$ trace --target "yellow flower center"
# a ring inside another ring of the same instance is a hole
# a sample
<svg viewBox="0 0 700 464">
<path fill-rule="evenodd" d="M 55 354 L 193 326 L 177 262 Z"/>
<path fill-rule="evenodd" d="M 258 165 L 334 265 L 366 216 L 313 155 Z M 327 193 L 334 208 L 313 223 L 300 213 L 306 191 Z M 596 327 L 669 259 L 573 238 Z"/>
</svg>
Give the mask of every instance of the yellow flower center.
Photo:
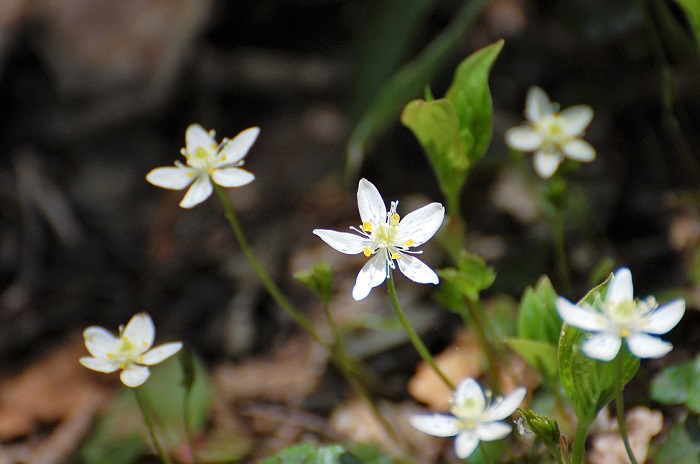
<svg viewBox="0 0 700 464">
<path fill-rule="evenodd" d="M 192 152 L 190 151 L 187 152 L 187 164 L 195 168 L 208 168 L 212 162 L 215 156 L 217 149 L 216 145 L 212 145 L 208 148 L 203 146 L 197 147 L 197 149 Z"/>
</svg>

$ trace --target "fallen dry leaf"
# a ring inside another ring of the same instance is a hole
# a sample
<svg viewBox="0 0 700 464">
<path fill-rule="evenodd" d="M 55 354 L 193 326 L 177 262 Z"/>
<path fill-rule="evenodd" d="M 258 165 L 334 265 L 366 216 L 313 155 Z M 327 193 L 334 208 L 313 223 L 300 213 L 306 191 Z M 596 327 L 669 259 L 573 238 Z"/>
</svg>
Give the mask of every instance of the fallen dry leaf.
<svg viewBox="0 0 700 464">
<path fill-rule="evenodd" d="M 599 415 L 594 426 L 594 434 L 592 438 L 592 449 L 588 456 L 588 462 L 592 464 L 628 464 L 629 460 L 622 440 L 620 436 L 616 418 L 611 418 L 608 408 L 604 408 Z M 625 415 L 630 445 L 638 462 L 643 463 L 646 459 L 650 440 L 662 430 L 663 422 L 663 414 L 657 410 L 652 410 L 640 406 L 632 409 Z"/>
</svg>

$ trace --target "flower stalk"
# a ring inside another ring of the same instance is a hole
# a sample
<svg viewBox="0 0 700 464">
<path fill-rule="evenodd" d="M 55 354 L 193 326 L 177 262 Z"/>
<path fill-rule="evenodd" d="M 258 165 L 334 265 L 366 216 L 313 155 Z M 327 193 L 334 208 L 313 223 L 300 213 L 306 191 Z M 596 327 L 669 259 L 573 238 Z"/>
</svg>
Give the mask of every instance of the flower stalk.
<svg viewBox="0 0 700 464">
<path fill-rule="evenodd" d="M 435 360 L 415 330 L 406 316 L 399 302 L 394 283 L 393 275 L 390 270 L 387 280 L 387 286 L 391 301 L 398 318 L 413 345 L 421 357 L 432 369 L 438 376 L 451 390 L 455 390 L 455 386 L 451 380 L 444 374 L 437 364 Z"/>
<path fill-rule="evenodd" d="M 616 384 L 617 392 L 615 402 L 619 432 L 621 437 L 631 464 L 638 464 L 630 444 L 628 436 L 624 411 L 624 404 L 623 391 L 624 387 L 623 382 L 623 368 L 625 349 L 623 346 L 615 361 L 616 365 Z"/>
<path fill-rule="evenodd" d="M 160 460 L 164 464 L 171 464 L 170 458 L 157 436 L 155 428 L 145 396 L 139 387 L 133 388 L 133 390 L 139 407 L 142 413 L 144 421 L 148 431 L 152 444 L 158 455 Z"/>
</svg>

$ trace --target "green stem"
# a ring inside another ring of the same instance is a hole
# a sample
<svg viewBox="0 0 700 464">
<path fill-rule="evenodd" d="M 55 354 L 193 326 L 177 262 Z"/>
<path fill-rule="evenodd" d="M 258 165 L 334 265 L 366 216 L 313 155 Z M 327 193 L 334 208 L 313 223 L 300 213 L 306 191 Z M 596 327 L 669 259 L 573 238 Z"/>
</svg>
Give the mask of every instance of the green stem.
<svg viewBox="0 0 700 464">
<path fill-rule="evenodd" d="M 446 376 L 438 366 L 435 360 L 429 351 L 413 328 L 410 322 L 407 318 L 399 302 L 395 287 L 392 273 L 390 270 L 387 280 L 387 285 L 392 304 L 401 323 L 409 338 L 421 357 L 433 370 L 440 378 L 451 390 L 455 389 L 454 384 Z"/>
<path fill-rule="evenodd" d="M 185 392 L 183 417 L 184 419 L 185 431 L 188 443 L 194 464 L 200 464 L 199 454 L 197 449 L 192 431 L 191 422 L 190 406 L 191 398 L 191 388 L 187 388 Z"/>
<path fill-rule="evenodd" d="M 485 356 L 488 364 L 488 368 L 491 379 L 491 384 L 496 391 L 500 391 L 500 377 L 498 369 L 498 363 L 495 356 L 501 352 L 495 346 L 494 342 L 489 335 L 491 331 L 487 328 L 488 324 L 488 317 L 486 317 L 484 308 L 479 302 L 471 299 L 466 299 L 466 306 L 465 310 L 461 311 L 462 317 L 468 327 L 473 328 L 472 332 L 475 335 L 477 342 Z M 508 358 L 501 356 L 501 360 L 508 362 Z"/>
<path fill-rule="evenodd" d="M 558 209 L 553 222 L 554 243 L 557 260 L 557 266 L 559 275 L 559 279 L 563 289 L 563 293 L 569 297 L 573 295 L 573 289 L 568 264 L 566 252 L 563 215 L 562 211 Z"/>
<path fill-rule="evenodd" d="M 616 383 L 617 393 L 615 401 L 619 431 L 628 456 L 632 464 L 638 464 L 630 444 L 629 441 L 624 413 L 623 384 L 622 378 L 625 349 L 623 348 L 616 358 Z"/>
<path fill-rule="evenodd" d="M 486 446 L 484 442 L 481 442 L 479 445 L 480 450 L 485 464 L 491 464 L 492 462 L 490 458 L 490 456 L 486 449 Z"/>
<path fill-rule="evenodd" d="M 589 421 L 582 421 L 580 417 L 578 422 L 574 441 L 572 449 L 572 464 L 585 464 L 585 448 L 589 425 Z"/>
<path fill-rule="evenodd" d="M 298 309 L 294 307 L 284 295 L 258 261 L 242 229 L 235 213 L 222 188 L 214 183 L 213 187 L 221 202 L 225 210 L 227 218 L 230 224 L 242 250 L 265 287 L 273 298 L 287 314 L 313 338 L 317 342 L 323 346 L 327 347 L 327 343 L 323 340 L 313 326 L 309 319 L 304 316 Z"/>
<path fill-rule="evenodd" d="M 169 456 L 166 452 L 157 436 L 152 418 L 146 400 L 141 391 L 140 387 L 133 388 L 139 407 L 140 408 L 153 445 L 160 459 L 163 464 L 172 464 Z"/>
</svg>

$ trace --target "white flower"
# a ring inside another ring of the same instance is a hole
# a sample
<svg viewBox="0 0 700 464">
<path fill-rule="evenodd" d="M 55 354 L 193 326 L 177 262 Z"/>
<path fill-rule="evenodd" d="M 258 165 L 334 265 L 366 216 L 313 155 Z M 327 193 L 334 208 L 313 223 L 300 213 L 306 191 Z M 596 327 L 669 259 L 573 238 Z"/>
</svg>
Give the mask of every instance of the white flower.
<svg viewBox="0 0 700 464">
<path fill-rule="evenodd" d="M 148 367 L 159 363 L 178 352 L 182 346 L 182 342 L 170 342 L 151 349 L 154 340 L 155 330 L 152 320 L 148 314 L 141 312 L 131 318 L 126 327 L 120 326 L 120 332 L 118 338 L 102 327 L 94 326 L 88 327 L 83 333 L 86 346 L 92 357 L 82 357 L 79 362 L 87 368 L 100 372 L 109 373 L 122 369 L 120 377 L 122 382 L 129 387 L 138 387 L 146 381 L 150 374 Z"/>
<path fill-rule="evenodd" d="M 505 134 L 506 143 L 514 149 L 526 152 L 535 152 L 534 159 L 534 166 L 539 176 L 546 179 L 551 177 L 565 157 L 581 162 L 589 162 L 595 159 L 596 153 L 595 149 L 581 138 L 586 128 L 590 123 L 593 117 L 593 109 L 586 105 L 577 105 L 559 112 L 558 105 L 552 103 L 546 93 L 540 87 L 533 87 L 527 93 L 525 115 L 529 124 L 509 129 Z"/>
<path fill-rule="evenodd" d="M 685 302 L 682 298 L 674 300 L 660 307 L 652 296 L 642 300 L 634 300 L 632 277 L 629 269 L 621 268 L 615 272 L 611 279 L 604 302 L 600 302 L 598 311 L 589 305 L 581 306 L 575 305 L 560 296 L 557 302 L 558 312 L 566 323 L 593 333 L 582 343 L 582 350 L 589 357 L 604 361 L 610 361 L 616 357 L 621 347 L 624 337 L 631 353 L 640 358 L 659 358 L 672 351 L 673 345 L 652 335 L 665 334 L 678 324 L 685 311 Z"/>
<path fill-rule="evenodd" d="M 410 422 L 415 428 L 425 433 L 440 437 L 456 436 L 455 443 L 455 451 L 457 456 L 463 459 L 469 457 L 477 447 L 480 441 L 492 441 L 502 439 L 511 432 L 512 426 L 500 421 L 513 413 L 521 403 L 526 395 L 525 387 L 519 387 L 504 398 L 498 397 L 491 403 L 491 393 L 488 389 L 486 393 L 473 378 L 467 378 L 460 383 L 455 392 L 451 412 L 454 416 L 441 414 L 419 415 L 411 417 Z"/>
<path fill-rule="evenodd" d="M 180 151 L 186 158 L 186 165 L 179 161 L 175 162 L 176 167 L 163 167 L 154 169 L 145 177 L 149 182 L 157 186 L 169 189 L 180 190 L 192 185 L 179 205 L 184 208 L 191 208 L 207 199 L 212 193 L 212 181 L 223 187 L 237 187 L 245 185 L 254 180 L 254 175 L 240 167 L 244 164 L 243 159 L 255 141 L 260 131 L 259 127 L 252 127 L 245 130 L 232 139 L 224 139 L 220 145 L 216 142 L 213 131 L 208 132 L 198 124 L 191 124 L 186 131 L 186 147 Z"/>
<path fill-rule="evenodd" d="M 383 283 L 397 262 L 400 271 L 410 279 L 418 283 L 428 283 L 437 284 L 439 279 L 435 272 L 420 260 L 410 254 L 423 253 L 409 248 L 422 245 L 434 235 L 441 225 L 444 218 L 445 210 L 441 204 L 436 202 L 425 206 L 407 215 L 402 220 L 396 212 L 398 202 L 391 202 L 391 208 L 388 213 L 383 199 L 374 185 L 365 179 L 360 179 L 357 195 L 359 210 L 362 222 L 360 228 L 350 228 L 362 235 L 315 228 L 313 232 L 329 245 L 341 253 L 356 254 L 362 253 L 371 258 L 363 267 L 359 273 L 352 294 L 354 299 L 359 301 L 367 297 L 371 290 Z"/>
</svg>

